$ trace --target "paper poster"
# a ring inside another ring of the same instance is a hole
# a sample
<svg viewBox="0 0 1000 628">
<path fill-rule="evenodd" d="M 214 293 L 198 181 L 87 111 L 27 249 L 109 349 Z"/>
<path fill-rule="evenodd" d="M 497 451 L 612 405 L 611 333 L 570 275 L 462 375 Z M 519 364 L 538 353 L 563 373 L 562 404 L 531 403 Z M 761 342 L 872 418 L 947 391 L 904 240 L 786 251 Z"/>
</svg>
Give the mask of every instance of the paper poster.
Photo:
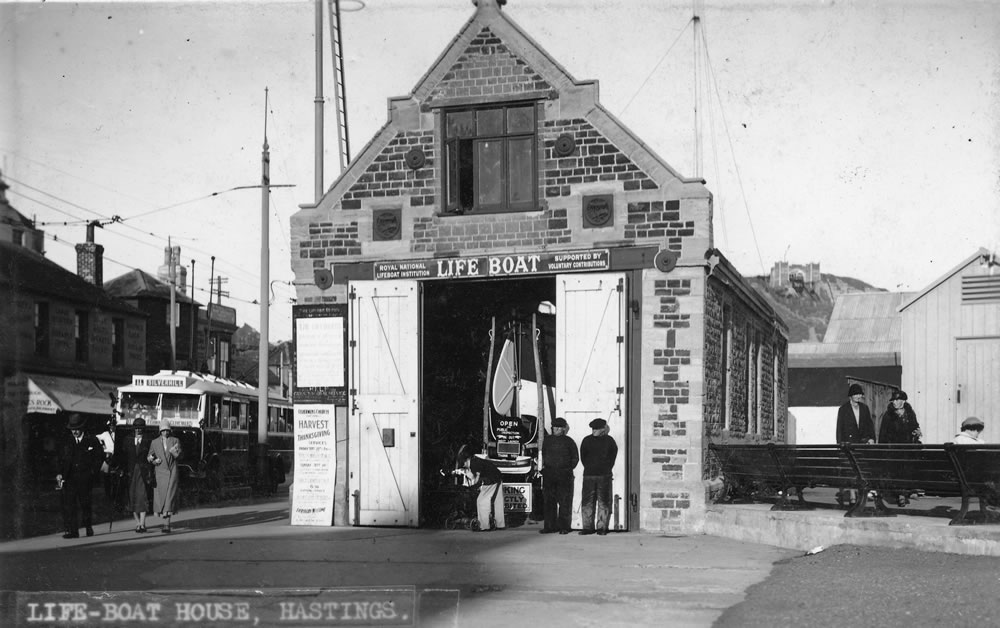
<svg viewBox="0 0 1000 628">
<path fill-rule="evenodd" d="M 292 492 L 291 525 L 331 526 L 333 522 L 334 497 L 336 474 L 335 405 L 321 404 L 309 405 L 295 405 L 294 410 L 294 476 Z"/>
</svg>

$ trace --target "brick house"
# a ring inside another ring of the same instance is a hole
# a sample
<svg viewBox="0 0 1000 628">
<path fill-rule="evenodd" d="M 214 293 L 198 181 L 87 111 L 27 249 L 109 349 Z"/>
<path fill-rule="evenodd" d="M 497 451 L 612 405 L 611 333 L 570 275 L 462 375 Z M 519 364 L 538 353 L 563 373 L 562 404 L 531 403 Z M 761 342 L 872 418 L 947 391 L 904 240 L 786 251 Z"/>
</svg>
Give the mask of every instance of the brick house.
<svg viewBox="0 0 1000 628">
<path fill-rule="evenodd" d="M 714 469 L 706 457 L 709 441 L 785 440 L 787 326 L 713 245 L 711 195 L 703 180 L 683 177 L 599 104 L 597 81 L 578 81 L 527 36 L 493 0 L 480 0 L 473 15 L 407 97 L 390 98 L 388 121 L 315 205 L 304 205 L 292 219 L 291 255 L 299 304 L 346 304 L 347 318 L 345 369 L 346 404 L 335 407 L 339 446 L 333 522 L 339 525 L 426 525 L 435 500 L 434 470 L 453 464 L 454 445 L 471 442 L 496 455 L 496 392 L 490 406 L 488 378 L 498 372 L 491 329 L 499 336 L 503 320 L 545 318 L 548 305 L 555 314 L 552 334 L 536 362 L 554 373 L 539 389 L 542 437 L 554 415 L 565 418 L 578 445 L 595 417 L 607 420 L 620 451 L 614 470 L 613 530 L 699 531 Z M 578 527 L 581 468 L 577 467 L 574 525 Z"/>
<path fill-rule="evenodd" d="M 0 230 L 0 321 L 0 381 L 0 510 L 6 514 L 0 525 L 0 536 L 7 538 L 31 529 L 34 513 L 58 509 L 54 484 L 57 443 L 65 436 L 69 413 L 80 413 L 87 421 L 86 429 L 95 433 L 103 431 L 111 416 L 110 395 L 145 363 L 146 314 L 109 294 L 102 287 L 101 260 L 104 247 L 93 242 L 93 226 L 89 227 L 87 242 L 76 244 L 78 273 L 65 269 L 43 256 L 44 233 L 9 204 L 4 193 L 6 185 L 0 180 L 0 216 L 11 231 Z"/>
</svg>

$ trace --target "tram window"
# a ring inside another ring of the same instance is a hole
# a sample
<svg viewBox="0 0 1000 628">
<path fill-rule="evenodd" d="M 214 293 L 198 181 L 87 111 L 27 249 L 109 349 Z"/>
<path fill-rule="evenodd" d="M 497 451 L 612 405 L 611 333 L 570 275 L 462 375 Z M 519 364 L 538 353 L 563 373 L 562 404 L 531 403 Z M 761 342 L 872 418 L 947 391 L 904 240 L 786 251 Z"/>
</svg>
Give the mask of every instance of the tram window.
<svg viewBox="0 0 1000 628">
<path fill-rule="evenodd" d="M 208 407 L 208 419 L 207 423 L 208 427 L 216 428 L 221 427 L 221 401 L 216 397 L 211 397 L 207 399 Z"/>
<path fill-rule="evenodd" d="M 229 400 L 223 400 L 222 405 L 222 409 L 221 424 L 223 429 L 229 429 L 233 426 L 231 424 L 232 402 Z"/>
<path fill-rule="evenodd" d="M 197 421 L 198 417 L 198 405 L 199 397 L 196 395 L 180 395 L 164 394 L 162 404 L 163 419 L 172 420 L 192 420 Z"/>
<path fill-rule="evenodd" d="M 243 430 L 247 430 L 248 410 L 247 404 L 240 402 L 236 402 L 239 409 L 239 422 L 238 429 Z"/>
<path fill-rule="evenodd" d="M 157 421 L 157 409 L 158 393 L 133 393 L 123 392 L 121 395 L 121 420 L 130 426 L 136 418 L 142 418 L 147 424 L 151 425 Z"/>
</svg>

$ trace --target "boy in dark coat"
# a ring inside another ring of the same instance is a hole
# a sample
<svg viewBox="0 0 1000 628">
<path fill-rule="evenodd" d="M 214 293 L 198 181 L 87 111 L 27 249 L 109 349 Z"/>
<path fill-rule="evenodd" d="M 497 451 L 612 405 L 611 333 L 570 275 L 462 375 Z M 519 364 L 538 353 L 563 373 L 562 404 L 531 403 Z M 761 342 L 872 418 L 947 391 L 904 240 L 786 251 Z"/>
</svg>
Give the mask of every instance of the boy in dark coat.
<svg viewBox="0 0 1000 628">
<path fill-rule="evenodd" d="M 580 447 L 580 455 L 584 470 L 581 507 L 583 526 L 582 535 L 598 534 L 603 535 L 607 533 L 610 515 L 612 474 L 618 451 L 617 443 L 608 435 L 609 429 L 605 419 L 595 419 L 588 424 L 593 433 L 584 438 Z M 596 525 L 595 522 L 595 506 L 596 508 Z"/>
<path fill-rule="evenodd" d="M 573 472 L 579 461 L 579 455 L 576 444 L 567 434 L 569 428 L 564 418 L 557 417 L 552 420 L 552 435 L 545 438 L 542 449 L 542 470 L 544 498 L 544 525 L 540 533 L 553 533 L 568 534 L 571 528 L 572 506 L 574 487 L 574 476 Z"/>
</svg>

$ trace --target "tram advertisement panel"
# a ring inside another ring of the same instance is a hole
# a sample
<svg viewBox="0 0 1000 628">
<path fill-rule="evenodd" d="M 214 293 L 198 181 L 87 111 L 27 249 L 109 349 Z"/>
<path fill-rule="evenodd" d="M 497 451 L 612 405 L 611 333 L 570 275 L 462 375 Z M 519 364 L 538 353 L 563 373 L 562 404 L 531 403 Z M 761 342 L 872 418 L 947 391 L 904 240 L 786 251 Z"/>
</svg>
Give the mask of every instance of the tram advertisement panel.
<svg viewBox="0 0 1000 628">
<path fill-rule="evenodd" d="M 292 525 L 330 526 L 333 522 L 334 496 L 336 463 L 335 406 L 324 404 L 296 405 L 294 409 L 294 477 L 291 520 Z"/>
</svg>

